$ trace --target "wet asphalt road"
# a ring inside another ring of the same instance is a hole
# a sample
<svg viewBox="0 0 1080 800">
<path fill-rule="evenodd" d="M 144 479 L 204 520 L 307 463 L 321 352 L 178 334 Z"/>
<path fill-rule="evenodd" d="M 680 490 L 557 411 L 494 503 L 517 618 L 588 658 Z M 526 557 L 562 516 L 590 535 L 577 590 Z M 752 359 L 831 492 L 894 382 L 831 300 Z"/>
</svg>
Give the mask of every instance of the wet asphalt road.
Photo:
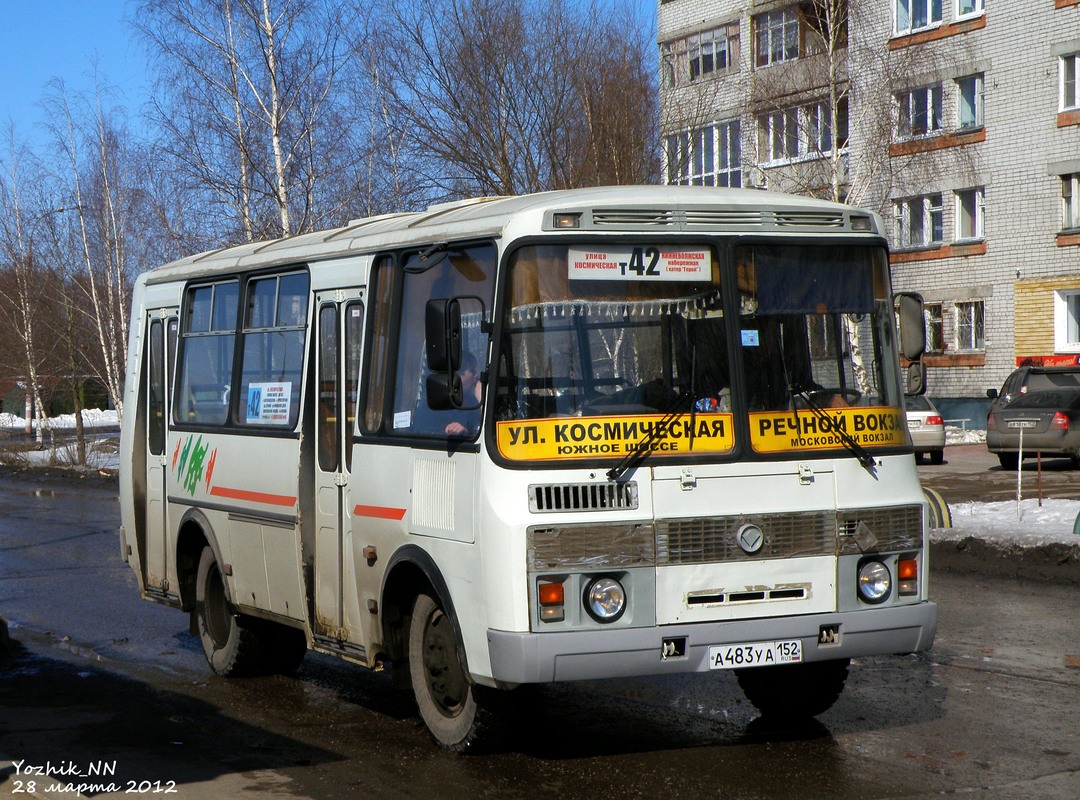
<svg viewBox="0 0 1080 800">
<path fill-rule="evenodd" d="M 1080 634 L 1080 590 L 1076 586 L 942 573 L 932 579 L 932 593 L 941 608 L 938 641 L 925 655 L 862 659 L 853 664 L 846 692 L 830 711 L 800 729 L 771 728 L 758 719 L 729 674 L 562 685 L 539 690 L 502 754 L 458 757 L 432 746 L 408 699 L 393 693 L 389 677 L 311 654 L 297 676 L 230 681 L 211 675 L 181 613 L 138 600 L 133 576 L 119 558 L 117 505 L 111 485 L 0 479 L 0 607 L 21 647 L 0 675 L 0 796 L 74 796 L 48 784 L 107 783 L 101 776 L 76 777 L 74 771 L 113 769 L 117 792 L 83 792 L 100 797 L 172 793 L 175 797 L 474 798 L 926 798 L 949 794 L 994 800 L 1075 798 L 1080 783 Z M 959 451 L 947 452 L 947 465 L 933 468 L 946 496 L 994 483 Z M 19 772 L 20 767 L 51 765 L 53 777 Z M 1062 490 L 1076 475 L 1059 475 Z"/>
</svg>

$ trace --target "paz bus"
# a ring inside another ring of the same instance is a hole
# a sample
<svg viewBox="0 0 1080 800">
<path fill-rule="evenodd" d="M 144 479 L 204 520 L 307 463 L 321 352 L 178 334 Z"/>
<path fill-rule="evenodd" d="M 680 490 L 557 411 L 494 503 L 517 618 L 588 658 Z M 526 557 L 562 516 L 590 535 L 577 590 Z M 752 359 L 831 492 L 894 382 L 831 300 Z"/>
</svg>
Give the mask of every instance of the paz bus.
<svg viewBox="0 0 1080 800">
<path fill-rule="evenodd" d="M 148 271 L 135 284 L 122 432 L 122 551 L 144 598 L 186 611 L 213 670 L 225 676 L 296 670 L 309 649 L 378 670 L 390 665 L 397 684 L 411 688 L 427 728 L 442 747 L 465 752 L 492 742 L 517 687 L 560 681 L 732 670 L 746 696 L 765 715 L 806 716 L 827 710 L 841 693 L 852 657 L 919 652 L 932 646 L 937 606 L 927 598 L 927 515 L 903 414 L 904 391 L 919 386 L 924 334 L 918 295 L 892 295 L 882 220 L 871 211 L 772 192 L 694 187 L 616 187 L 470 200 L 353 221 L 341 228 L 203 253 Z"/>
</svg>

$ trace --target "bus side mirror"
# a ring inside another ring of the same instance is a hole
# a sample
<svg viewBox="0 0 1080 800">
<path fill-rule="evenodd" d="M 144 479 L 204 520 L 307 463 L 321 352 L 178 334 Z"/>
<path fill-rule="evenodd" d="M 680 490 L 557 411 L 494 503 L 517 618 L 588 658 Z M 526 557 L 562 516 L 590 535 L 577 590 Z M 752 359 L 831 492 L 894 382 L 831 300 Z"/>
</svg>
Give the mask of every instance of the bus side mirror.
<svg viewBox="0 0 1080 800">
<path fill-rule="evenodd" d="M 460 303 L 457 298 L 445 299 L 430 299 L 425 306 L 425 336 L 428 367 L 432 373 L 443 373 L 454 374 L 461 366 L 461 336 L 462 332 Z"/>
<path fill-rule="evenodd" d="M 918 361 L 926 350 L 926 336 L 922 296 L 916 293 L 897 293 L 894 298 L 898 312 L 901 355 L 906 359 L 912 361 Z"/>
<path fill-rule="evenodd" d="M 914 361 L 909 364 L 905 374 L 906 381 L 905 394 L 910 395 L 921 395 L 925 393 L 926 389 L 926 365 L 921 361 Z"/>
<path fill-rule="evenodd" d="M 991 400 L 996 400 L 999 395 L 998 389 L 994 388 L 986 389 L 986 397 Z"/>
</svg>

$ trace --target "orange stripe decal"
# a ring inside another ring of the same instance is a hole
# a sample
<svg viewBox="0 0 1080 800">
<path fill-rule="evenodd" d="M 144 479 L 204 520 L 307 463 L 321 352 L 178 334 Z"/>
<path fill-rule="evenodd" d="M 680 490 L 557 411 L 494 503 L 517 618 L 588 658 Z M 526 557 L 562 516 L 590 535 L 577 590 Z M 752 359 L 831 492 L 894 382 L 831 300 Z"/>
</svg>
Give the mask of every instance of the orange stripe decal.
<svg viewBox="0 0 1080 800">
<path fill-rule="evenodd" d="M 393 520 L 402 520 L 407 509 L 357 504 L 354 508 L 353 512 L 354 516 Z"/>
<path fill-rule="evenodd" d="M 277 506 L 283 506 L 292 507 L 296 505 L 295 497 L 217 486 L 210 488 L 209 494 L 213 496 Z"/>
</svg>

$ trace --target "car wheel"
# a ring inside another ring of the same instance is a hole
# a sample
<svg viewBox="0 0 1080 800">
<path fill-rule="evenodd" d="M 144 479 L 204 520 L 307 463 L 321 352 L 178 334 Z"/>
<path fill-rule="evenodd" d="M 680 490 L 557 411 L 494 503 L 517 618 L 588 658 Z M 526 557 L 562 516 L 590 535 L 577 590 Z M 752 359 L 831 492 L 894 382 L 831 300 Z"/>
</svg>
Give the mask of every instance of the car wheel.
<svg viewBox="0 0 1080 800">
<path fill-rule="evenodd" d="M 1000 464 L 1002 469 L 1013 471 L 1017 470 L 1019 466 L 1019 458 L 1017 453 L 999 453 L 998 456 Z"/>
<path fill-rule="evenodd" d="M 944 461 L 944 456 L 943 449 L 939 449 L 931 452 L 930 455 L 930 460 L 932 464 L 937 465 L 942 465 Z"/>
</svg>

